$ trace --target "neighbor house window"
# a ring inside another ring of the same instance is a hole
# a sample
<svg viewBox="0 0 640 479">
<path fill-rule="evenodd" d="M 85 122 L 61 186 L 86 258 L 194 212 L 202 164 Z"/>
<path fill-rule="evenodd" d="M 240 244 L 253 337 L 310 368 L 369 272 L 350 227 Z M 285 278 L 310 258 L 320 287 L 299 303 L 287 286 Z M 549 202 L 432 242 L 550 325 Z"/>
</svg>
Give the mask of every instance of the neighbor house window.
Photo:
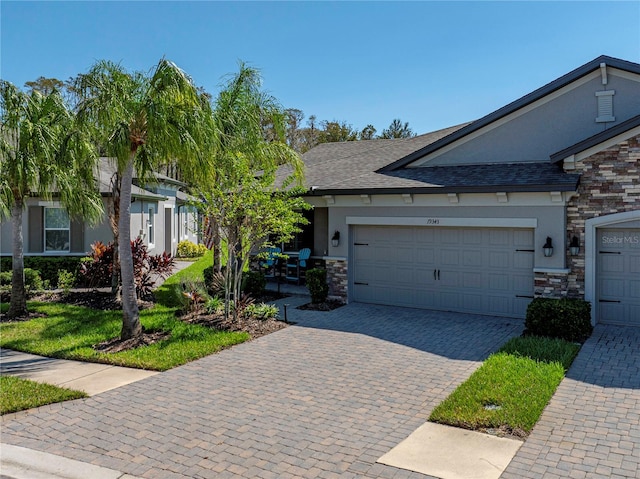
<svg viewBox="0 0 640 479">
<path fill-rule="evenodd" d="M 148 231 L 148 243 L 153 245 L 154 241 L 154 210 L 153 206 L 149 206 L 148 211 L 148 219 L 147 223 Z"/>
<path fill-rule="evenodd" d="M 65 209 L 61 208 L 45 207 L 44 212 L 44 225 L 45 247 L 45 251 L 70 251 L 70 220 L 68 214 Z"/>
</svg>

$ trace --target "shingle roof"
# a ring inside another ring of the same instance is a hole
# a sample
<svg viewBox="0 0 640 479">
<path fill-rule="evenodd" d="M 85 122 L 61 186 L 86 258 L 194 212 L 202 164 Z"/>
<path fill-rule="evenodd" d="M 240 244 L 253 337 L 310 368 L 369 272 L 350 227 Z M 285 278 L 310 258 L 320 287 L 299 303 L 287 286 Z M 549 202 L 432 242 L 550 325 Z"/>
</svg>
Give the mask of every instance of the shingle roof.
<svg viewBox="0 0 640 479">
<path fill-rule="evenodd" d="M 339 194 L 388 194 L 405 192 L 422 193 L 538 191 L 567 191 L 576 189 L 579 175 L 565 173 L 560 166 L 549 163 L 522 163 L 444 166 L 399 169 L 394 171 L 382 171 L 383 166 L 406 154 L 456 131 L 466 125 L 460 125 L 409 139 L 359 141 L 321 144 L 303 155 L 305 166 L 305 184 L 311 195 Z M 284 167 L 277 174 L 281 181 L 291 170 Z"/>
<path fill-rule="evenodd" d="M 367 186 L 365 177 L 380 168 L 424 146 L 437 140 L 466 125 L 464 124 L 407 139 L 381 139 L 320 144 L 307 152 L 302 156 L 305 166 L 305 186 L 309 188 L 326 189 L 344 183 L 363 186 Z M 291 168 L 285 166 L 279 169 L 276 182 L 281 183 L 291 172 Z"/>
<path fill-rule="evenodd" d="M 111 195 L 112 191 L 111 186 L 111 179 L 116 170 L 116 168 L 112 161 L 108 158 L 100 158 L 98 170 L 98 182 L 99 192 L 103 195 Z M 132 185 L 132 196 L 138 198 L 156 200 L 167 200 L 166 196 L 154 193 L 136 185 Z M 159 179 L 164 181 L 164 178 L 159 177 L 164 175 L 158 175 Z M 172 180 L 172 182 L 176 182 L 176 180 Z"/>
</svg>

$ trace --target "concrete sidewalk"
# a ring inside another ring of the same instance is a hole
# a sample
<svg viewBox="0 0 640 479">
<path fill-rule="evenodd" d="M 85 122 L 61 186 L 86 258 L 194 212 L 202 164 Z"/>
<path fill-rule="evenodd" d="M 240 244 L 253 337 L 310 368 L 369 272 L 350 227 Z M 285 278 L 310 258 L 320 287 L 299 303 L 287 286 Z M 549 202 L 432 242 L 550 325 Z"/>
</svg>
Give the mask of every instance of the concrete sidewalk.
<svg viewBox="0 0 640 479">
<path fill-rule="evenodd" d="M 100 364 L 51 358 L 0 348 L 0 375 L 11 375 L 31 380 L 82 391 L 91 396 L 158 374 L 158 372 Z"/>
</svg>

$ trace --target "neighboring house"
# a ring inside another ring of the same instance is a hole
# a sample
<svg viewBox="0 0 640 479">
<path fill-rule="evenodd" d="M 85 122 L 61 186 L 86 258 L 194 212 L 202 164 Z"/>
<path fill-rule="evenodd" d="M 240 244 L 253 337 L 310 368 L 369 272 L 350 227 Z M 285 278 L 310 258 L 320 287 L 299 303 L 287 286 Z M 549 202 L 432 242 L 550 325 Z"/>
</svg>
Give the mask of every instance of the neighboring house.
<svg viewBox="0 0 640 479">
<path fill-rule="evenodd" d="M 91 251 L 91 244 L 97 241 L 107 243 L 114 240 L 107 215 L 113 200 L 111 182 L 115 170 L 109 159 L 101 158 L 98 176 L 100 193 L 105 204 L 105 213 L 104 220 L 96 226 L 90 227 L 79 221 L 71 221 L 66 211 L 57 200 L 45 201 L 36 197 L 29 198 L 26 202 L 26 209 L 23 215 L 24 256 L 63 256 L 68 255 L 83 256 Z M 158 254 L 164 252 L 175 254 L 178 242 L 184 240 L 198 243 L 198 215 L 194 208 L 186 203 L 190 197 L 179 189 L 186 184 L 163 175 L 156 174 L 157 181 L 153 184 L 140 185 L 135 178 L 132 190 L 131 219 L 131 239 L 142 237 L 151 254 Z M 12 230 L 10 218 L 0 223 L 0 256 L 12 256 Z"/>
<path fill-rule="evenodd" d="M 592 303 L 592 322 L 640 325 L 640 64 L 602 56 L 477 121 L 413 138 L 321 144 L 305 154 L 307 199 L 314 207 L 313 254 L 325 261 L 332 295 L 351 301 L 524 318 L 529 301 L 536 296 L 584 298 Z M 331 239 L 335 231 L 341 232 L 339 244 L 333 247 Z M 554 249 L 544 252 L 548 237 Z"/>
</svg>

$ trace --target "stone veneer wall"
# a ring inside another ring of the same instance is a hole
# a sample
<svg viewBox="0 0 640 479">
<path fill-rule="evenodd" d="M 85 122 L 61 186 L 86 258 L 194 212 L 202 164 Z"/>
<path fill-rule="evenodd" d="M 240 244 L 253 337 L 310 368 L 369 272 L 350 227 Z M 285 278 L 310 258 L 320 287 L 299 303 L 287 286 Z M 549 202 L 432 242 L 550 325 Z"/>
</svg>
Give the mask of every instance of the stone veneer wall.
<svg viewBox="0 0 640 479">
<path fill-rule="evenodd" d="M 326 259 L 325 261 L 327 274 L 327 280 L 329 287 L 329 298 L 346 302 L 347 300 L 348 283 L 347 268 L 347 259 Z"/>
<path fill-rule="evenodd" d="M 566 243 L 567 267 L 571 272 L 565 277 L 566 284 L 558 290 L 557 275 L 541 275 L 540 289 L 557 297 L 563 295 L 584 298 L 585 290 L 585 223 L 587 219 L 617 213 L 640 209 L 640 136 L 636 136 L 615 146 L 595 154 L 575 164 L 575 171 L 567 171 L 581 174 L 580 184 L 578 188 L 578 194 L 569 201 L 567 207 L 567 232 Z M 567 245 L 575 234 L 580 240 L 580 253 L 576 256 L 570 256 Z M 538 277 L 536 273 L 536 294 L 538 291 Z M 546 276 L 547 280 L 543 281 L 542 276 Z"/>
</svg>

